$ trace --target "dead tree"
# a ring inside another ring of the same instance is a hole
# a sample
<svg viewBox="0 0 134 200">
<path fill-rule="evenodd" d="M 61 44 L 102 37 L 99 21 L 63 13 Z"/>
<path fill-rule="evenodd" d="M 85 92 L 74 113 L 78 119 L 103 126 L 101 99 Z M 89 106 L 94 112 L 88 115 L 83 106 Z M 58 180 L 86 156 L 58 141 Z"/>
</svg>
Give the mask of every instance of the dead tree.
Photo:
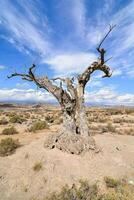
<svg viewBox="0 0 134 200">
<path fill-rule="evenodd" d="M 106 60 L 105 59 L 106 50 L 105 49 L 101 47 L 103 43 L 115 26 L 110 26 L 109 30 L 100 43 L 97 48 L 98 54 L 99 52 L 99 57 L 98 61 L 93 62 L 90 66 L 88 66 L 84 72 L 77 77 L 77 84 L 74 84 L 74 78 L 63 78 L 59 77 L 54 79 L 50 79 L 46 76 L 40 77 L 36 76 L 34 72 L 33 71 L 36 67 L 34 63 L 29 69 L 28 73 L 26 74 L 18 73 L 14 73 L 7 77 L 10 78 L 17 76 L 21 76 L 23 80 L 31 81 L 35 83 L 39 88 L 42 88 L 46 90 L 54 96 L 58 101 L 61 107 L 61 108 L 63 115 L 63 127 L 62 132 L 65 133 L 75 134 L 79 134 L 83 136 L 87 136 L 91 134 L 90 133 L 87 122 L 85 109 L 84 100 L 84 95 L 85 87 L 87 83 L 90 79 L 91 75 L 97 70 L 104 72 L 103 78 L 106 77 L 111 77 L 112 73 L 111 74 L 110 69 L 105 63 L 110 59 Z M 59 88 L 54 82 L 55 80 L 60 80 L 60 84 Z M 63 88 L 63 82 L 67 89 Z"/>
</svg>

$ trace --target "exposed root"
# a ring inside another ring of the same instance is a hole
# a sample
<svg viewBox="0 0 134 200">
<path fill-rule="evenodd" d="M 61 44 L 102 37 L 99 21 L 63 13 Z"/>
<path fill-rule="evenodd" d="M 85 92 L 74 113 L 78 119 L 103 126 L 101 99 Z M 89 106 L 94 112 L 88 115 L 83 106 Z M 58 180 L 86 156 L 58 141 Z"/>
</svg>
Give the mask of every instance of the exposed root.
<svg viewBox="0 0 134 200">
<path fill-rule="evenodd" d="M 90 136 L 84 137 L 80 135 L 76 134 L 66 133 L 62 134 L 50 135 L 49 136 L 46 140 L 43 147 L 51 149 L 56 148 L 64 152 L 68 152 L 69 153 L 78 155 L 84 152 L 86 152 L 90 150 L 96 150 L 96 147 L 94 139 Z"/>
</svg>

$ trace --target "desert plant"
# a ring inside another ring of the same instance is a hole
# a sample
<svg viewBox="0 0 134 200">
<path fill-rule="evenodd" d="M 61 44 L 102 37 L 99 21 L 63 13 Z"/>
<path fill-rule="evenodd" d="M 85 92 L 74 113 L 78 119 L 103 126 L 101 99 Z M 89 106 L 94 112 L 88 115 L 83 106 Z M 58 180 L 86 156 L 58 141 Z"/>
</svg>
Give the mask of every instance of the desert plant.
<svg viewBox="0 0 134 200">
<path fill-rule="evenodd" d="M 9 122 L 12 123 L 20 123 L 20 124 L 24 122 L 25 121 L 27 120 L 17 115 L 13 115 L 10 119 Z"/>
<path fill-rule="evenodd" d="M 3 119 L 0 119 L 0 125 L 4 125 L 8 124 L 8 122 L 5 118 L 1 118 Z"/>
<path fill-rule="evenodd" d="M 18 132 L 15 127 L 11 126 L 13 127 L 5 128 L 2 132 L 2 134 L 5 135 L 9 135 L 18 134 Z"/>
<path fill-rule="evenodd" d="M 60 193 L 56 194 L 56 193 L 51 194 L 48 198 L 45 199 L 50 200 L 74 200 L 72 199 L 77 200 L 100 200 L 97 198 L 98 190 L 98 189 L 96 184 L 91 186 L 89 185 L 87 181 L 80 181 L 80 185 L 78 188 L 74 183 L 71 188 L 67 185 L 66 185 L 61 189 Z"/>
<path fill-rule="evenodd" d="M 107 187 L 110 188 L 116 188 L 121 185 L 121 181 L 113 178 L 111 177 L 104 177 L 104 181 L 105 181 Z"/>
<path fill-rule="evenodd" d="M 116 128 L 113 126 L 111 122 L 110 123 L 109 121 L 105 127 L 102 127 L 102 132 L 116 132 Z"/>
<path fill-rule="evenodd" d="M 12 154 L 15 150 L 15 149 L 19 147 L 20 145 L 18 140 L 15 140 L 11 138 L 5 138 L 7 139 L 2 139 L 0 143 L 0 156 L 6 156 Z"/>
<path fill-rule="evenodd" d="M 113 126 L 111 122 L 108 122 L 107 124 L 107 128 L 109 132 L 115 132 L 116 130 L 114 126 Z"/>
<path fill-rule="evenodd" d="M 42 168 L 42 163 L 40 162 L 36 162 L 33 167 L 33 170 L 37 172 L 41 170 Z"/>
<path fill-rule="evenodd" d="M 67 185 L 61 189 L 62 190 L 58 193 L 53 193 L 48 197 L 43 200 L 134 200 L 134 186 L 132 185 L 126 184 L 120 183 L 122 184 L 117 186 L 119 187 L 107 188 L 107 191 L 101 195 L 96 184 L 90 186 L 87 182 L 83 181 L 80 184 L 80 186 L 76 186 L 74 183 L 71 188 Z M 114 181 L 114 186 L 116 185 Z M 112 181 L 113 183 L 113 180 Z"/>
<path fill-rule="evenodd" d="M 33 123 L 29 129 L 30 132 L 36 132 L 38 130 L 42 130 L 46 128 L 48 128 L 48 123 L 47 125 L 46 121 L 37 121 Z"/>
</svg>

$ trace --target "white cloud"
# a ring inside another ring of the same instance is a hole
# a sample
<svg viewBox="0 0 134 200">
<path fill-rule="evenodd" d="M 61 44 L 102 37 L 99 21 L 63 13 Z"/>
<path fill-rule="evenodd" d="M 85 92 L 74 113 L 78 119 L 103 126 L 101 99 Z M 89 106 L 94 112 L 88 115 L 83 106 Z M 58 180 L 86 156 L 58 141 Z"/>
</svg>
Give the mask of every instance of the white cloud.
<svg viewBox="0 0 134 200">
<path fill-rule="evenodd" d="M 72 2 L 71 0 L 72 6 L 71 5 L 72 9 L 70 10 L 72 17 L 72 19 L 74 22 L 76 33 L 80 34 L 79 35 L 79 36 L 83 36 L 85 35 L 86 27 L 86 10 L 84 0 L 73 0 Z"/>
<path fill-rule="evenodd" d="M 118 76 L 122 75 L 122 70 L 120 69 L 115 69 L 114 71 L 113 69 L 112 78 L 114 76 Z"/>
<path fill-rule="evenodd" d="M 0 70 L 2 70 L 6 68 L 4 65 L 0 65 Z"/>
<path fill-rule="evenodd" d="M 109 105 L 119 105 L 134 106 L 134 94 L 129 93 L 127 94 L 120 94 L 116 92 L 113 88 L 107 87 L 105 87 L 99 90 L 95 90 L 91 92 L 86 92 L 85 95 L 86 103 L 100 104 Z M 6 101 L 7 102 L 13 102 L 11 101 L 20 102 L 30 102 L 45 103 L 45 102 L 49 103 L 56 102 L 56 100 L 52 95 L 47 92 L 38 91 L 31 89 L 23 90 L 25 89 L 19 89 L 13 88 L 15 89 L 0 89 L 0 102 Z"/>
<path fill-rule="evenodd" d="M 47 92 L 38 91 L 31 89 L 23 90 L 25 89 L 19 89 L 13 88 L 15 89 L 0 89 L 0 100 L 1 102 L 5 101 L 9 101 L 9 102 L 13 101 L 18 102 L 16 101 L 33 102 L 52 102 L 54 101 L 54 97 L 53 97 Z"/>
<path fill-rule="evenodd" d="M 47 34 L 49 30 L 49 26 L 48 28 L 47 23 L 46 21 L 46 27 L 44 27 L 45 21 L 45 15 L 43 23 L 38 19 L 38 16 L 36 19 L 36 9 L 34 3 L 34 2 L 23 1 L 22 7 L 25 12 L 21 11 L 14 6 L 13 5 L 11 1 L 7 1 L 1 0 L 1 9 L 0 16 L 1 24 L 5 27 L 8 32 L 8 38 L 6 35 L 5 38 L 6 39 L 13 44 L 22 51 L 25 52 L 24 50 L 25 48 L 34 51 L 39 54 L 45 55 L 50 52 L 51 46 L 51 45 L 48 39 Z M 19 2 L 20 4 L 21 6 L 21 2 Z M 42 25 L 42 30 L 41 28 Z"/>
<path fill-rule="evenodd" d="M 51 45 L 55 38 L 51 38 L 51 28 L 46 15 L 40 8 L 39 1 L 29 1 L 25 0 L 21 1 L 17 0 L 19 7 L 18 7 L 11 1 L 1 0 L 0 25 L 4 26 L 7 31 L 7 35 L 1 36 L 3 38 L 9 41 L 13 45 L 26 54 L 31 55 L 29 51 L 34 51 L 39 58 L 41 53 L 42 60 L 48 64 L 50 64 L 50 68 L 54 70 L 55 74 L 66 75 L 74 73 L 78 73 L 96 59 L 95 55 L 91 53 L 81 53 L 88 49 L 96 50 L 95 48 L 105 32 L 106 26 L 111 22 L 118 25 L 111 35 L 106 41 L 106 48 L 108 55 L 113 56 L 110 66 L 121 67 L 113 71 L 113 76 L 118 76 L 123 75 L 131 77 L 132 65 L 134 63 L 133 54 L 129 55 L 134 47 L 134 36 L 133 32 L 134 28 L 134 2 L 132 1 L 125 7 L 116 12 L 113 9 L 117 2 L 114 0 L 103 0 L 103 6 L 99 7 L 98 8 L 97 12 L 92 15 L 90 15 L 92 7 L 87 9 L 85 0 L 68 0 L 66 3 L 66 7 L 62 1 L 59 5 L 63 5 L 60 17 L 65 19 L 64 22 L 73 24 L 67 36 L 64 33 L 64 26 L 63 28 L 62 37 L 61 41 L 56 41 L 59 45 Z M 126 70 L 120 65 L 127 60 Z M 70 46 L 66 51 L 64 48 L 67 44 L 68 42 Z M 61 6 L 59 10 L 56 12 L 61 11 Z M 62 45 L 59 44 L 62 40 Z M 23 12 L 20 12 L 21 8 Z M 122 63 L 119 61 L 122 60 Z"/>
<path fill-rule="evenodd" d="M 115 91 L 116 90 L 110 87 L 104 87 L 99 90 L 96 90 L 92 92 L 86 92 L 85 96 L 86 102 L 90 103 L 94 103 L 107 105 L 121 105 L 130 106 L 134 106 L 134 94 L 129 93 L 123 94 L 117 93 L 119 92 Z"/>
<path fill-rule="evenodd" d="M 89 66 L 96 58 L 96 56 L 94 54 L 90 53 L 86 53 L 78 52 L 80 53 L 65 54 L 61 54 L 54 57 L 46 61 L 46 63 L 50 65 L 51 69 L 53 69 L 57 74 L 61 74 L 66 75 L 74 73 L 79 73 L 85 69 L 82 68 L 85 68 Z"/>
</svg>

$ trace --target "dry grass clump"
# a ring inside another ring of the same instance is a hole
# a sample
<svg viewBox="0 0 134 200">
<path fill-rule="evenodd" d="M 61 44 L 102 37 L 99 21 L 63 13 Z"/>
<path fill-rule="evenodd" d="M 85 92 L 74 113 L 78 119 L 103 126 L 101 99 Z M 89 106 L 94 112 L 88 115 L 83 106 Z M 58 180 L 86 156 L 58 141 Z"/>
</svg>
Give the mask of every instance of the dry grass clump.
<svg viewBox="0 0 134 200">
<path fill-rule="evenodd" d="M 9 135 L 18 134 L 18 132 L 15 127 L 11 126 L 13 127 L 5 128 L 2 132 L 2 134 L 5 135 Z"/>
<path fill-rule="evenodd" d="M 116 188 L 121 185 L 121 181 L 113 178 L 111 177 L 104 177 L 104 181 L 105 181 L 107 187 L 110 188 Z"/>
<path fill-rule="evenodd" d="M 67 185 L 61 189 L 62 190 L 58 193 L 53 193 L 48 197 L 43 200 L 134 200 L 134 186 L 132 185 L 127 184 L 114 179 L 109 178 L 107 177 L 106 181 L 110 182 L 110 187 L 107 187 L 107 191 L 103 194 L 100 193 L 98 188 L 96 184 L 90 186 L 87 181 L 80 181 L 80 185 L 78 186 L 77 187 L 74 183 L 71 188 Z M 112 183 L 114 187 L 111 188 L 111 183 Z"/>
<path fill-rule="evenodd" d="M 126 135 L 133 135 L 134 137 L 134 128 L 128 128 L 130 129 L 126 129 L 125 132 Z"/>
<path fill-rule="evenodd" d="M 120 115 L 121 113 L 121 115 L 125 113 L 124 109 L 118 108 L 110 108 L 106 109 L 108 114 L 111 115 Z"/>
<path fill-rule="evenodd" d="M 36 162 L 33 167 L 33 170 L 37 172 L 41 170 L 42 168 L 42 163 L 40 162 Z"/>
<path fill-rule="evenodd" d="M 126 114 L 134 114 L 134 108 L 126 108 L 125 111 Z"/>
<path fill-rule="evenodd" d="M 120 118 L 116 118 L 112 121 L 115 123 L 134 123 L 134 119 L 130 119 Z"/>
<path fill-rule="evenodd" d="M 56 194 L 57 193 L 53 193 L 48 197 L 45 199 L 47 200 L 91 200 L 89 199 L 93 200 L 97 200 L 97 197 L 96 199 L 98 192 L 98 190 L 96 185 L 89 186 L 88 182 L 86 181 L 80 181 L 80 186 L 77 187 L 74 183 L 72 186 L 73 187 L 68 187 L 70 186 L 66 185 L 61 189 L 60 193 Z"/>
<path fill-rule="evenodd" d="M 108 122 L 106 126 L 104 127 L 102 127 L 102 132 L 116 132 L 116 129 L 111 122 Z"/>
<path fill-rule="evenodd" d="M 7 139 L 2 139 L 0 143 L 0 156 L 7 156 L 13 153 L 14 153 L 14 152 L 20 145 L 18 140 L 15 140 L 11 138 L 5 138 Z"/>
<path fill-rule="evenodd" d="M 4 118 L 0 119 L 0 125 L 7 125 L 8 123 L 7 119 L 3 117 Z"/>
<path fill-rule="evenodd" d="M 22 117 L 17 115 L 13 115 L 10 119 L 9 122 L 12 123 L 20 123 L 21 124 L 25 121 L 27 120 L 23 118 Z"/>
<path fill-rule="evenodd" d="M 124 128 L 126 129 L 122 128 L 124 129 L 120 129 L 116 132 L 118 132 L 118 134 L 123 135 L 129 135 L 134 136 L 134 128 L 130 127 L 132 128 Z"/>
<path fill-rule="evenodd" d="M 104 193 L 104 198 L 101 199 L 104 200 L 102 199 L 106 200 L 134 200 L 134 185 L 130 184 L 127 183 L 126 180 L 122 180 L 114 179 L 110 177 L 105 177 L 104 180 L 106 184 L 108 190 L 105 195 Z"/>
<path fill-rule="evenodd" d="M 42 130 L 48 128 L 48 125 L 46 121 L 37 121 L 33 123 L 29 129 L 30 132 L 36 132 L 38 130 Z"/>
</svg>

